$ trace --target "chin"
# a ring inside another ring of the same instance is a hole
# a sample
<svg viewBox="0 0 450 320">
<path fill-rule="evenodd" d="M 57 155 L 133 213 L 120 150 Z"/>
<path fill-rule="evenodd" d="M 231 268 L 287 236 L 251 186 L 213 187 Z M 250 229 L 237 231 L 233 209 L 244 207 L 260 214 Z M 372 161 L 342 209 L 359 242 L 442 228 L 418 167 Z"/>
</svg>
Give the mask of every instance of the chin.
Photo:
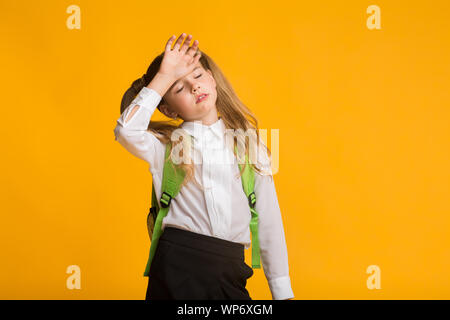
<svg viewBox="0 0 450 320">
<path fill-rule="evenodd" d="M 208 103 L 208 104 L 206 103 L 204 104 L 197 105 L 198 110 L 201 110 L 205 112 L 206 111 L 210 111 L 213 107 L 212 105 Z"/>
</svg>

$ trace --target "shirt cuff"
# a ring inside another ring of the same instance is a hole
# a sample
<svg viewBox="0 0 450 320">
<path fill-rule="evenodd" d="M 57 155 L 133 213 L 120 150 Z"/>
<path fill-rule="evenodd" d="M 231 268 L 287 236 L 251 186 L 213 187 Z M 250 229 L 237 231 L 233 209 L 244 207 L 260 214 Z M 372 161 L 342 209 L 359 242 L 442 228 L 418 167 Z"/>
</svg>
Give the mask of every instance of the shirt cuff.
<svg viewBox="0 0 450 320">
<path fill-rule="evenodd" d="M 149 110 L 153 113 L 162 98 L 158 92 L 153 89 L 145 87 L 144 86 L 132 102 L 132 104 L 137 104 Z"/>
<path fill-rule="evenodd" d="M 271 291 L 273 300 L 283 300 L 291 298 L 295 298 L 291 287 L 291 283 L 289 275 L 284 277 L 281 277 L 275 278 L 269 281 L 268 282 L 270 290 Z"/>
</svg>

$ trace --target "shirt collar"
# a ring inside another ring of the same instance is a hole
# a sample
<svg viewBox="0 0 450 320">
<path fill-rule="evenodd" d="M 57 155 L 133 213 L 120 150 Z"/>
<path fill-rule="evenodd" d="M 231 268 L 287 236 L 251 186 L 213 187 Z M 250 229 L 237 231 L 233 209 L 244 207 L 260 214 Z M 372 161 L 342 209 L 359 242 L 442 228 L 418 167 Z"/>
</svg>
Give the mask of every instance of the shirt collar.
<svg viewBox="0 0 450 320">
<path fill-rule="evenodd" d="M 214 123 L 210 125 L 205 125 L 200 122 L 202 121 L 185 121 L 182 123 L 181 127 L 196 139 L 201 140 L 206 132 L 210 131 L 218 138 L 223 138 L 226 128 L 224 122 L 220 116 L 219 119 Z"/>
</svg>

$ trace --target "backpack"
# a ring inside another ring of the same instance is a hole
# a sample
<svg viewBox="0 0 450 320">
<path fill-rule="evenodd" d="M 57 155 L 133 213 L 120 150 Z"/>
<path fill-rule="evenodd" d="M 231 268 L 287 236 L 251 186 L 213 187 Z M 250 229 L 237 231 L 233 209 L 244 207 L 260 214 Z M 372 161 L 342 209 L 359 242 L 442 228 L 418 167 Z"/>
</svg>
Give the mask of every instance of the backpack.
<svg viewBox="0 0 450 320">
<path fill-rule="evenodd" d="M 160 200 L 161 208 L 159 207 L 153 183 L 152 184 L 152 196 L 151 207 L 147 217 L 147 228 L 151 243 L 149 255 L 144 275 L 148 277 L 152 260 L 154 256 L 159 239 L 163 232 L 161 229 L 163 219 L 167 214 L 169 210 L 171 200 L 177 195 L 180 190 L 185 174 L 184 170 L 178 167 L 174 166 L 170 158 L 171 143 L 169 142 L 166 146 L 164 167 L 163 168 L 162 191 Z M 255 209 L 256 197 L 254 190 L 254 171 L 248 163 L 248 156 L 245 154 L 245 167 L 241 178 L 244 191 L 247 197 L 252 217 L 251 216 L 250 227 L 252 238 L 252 268 L 260 268 L 260 255 L 258 233 L 258 214 Z M 240 170 L 242 170 L 242 165 L 238 163 Z"/>
</svg>

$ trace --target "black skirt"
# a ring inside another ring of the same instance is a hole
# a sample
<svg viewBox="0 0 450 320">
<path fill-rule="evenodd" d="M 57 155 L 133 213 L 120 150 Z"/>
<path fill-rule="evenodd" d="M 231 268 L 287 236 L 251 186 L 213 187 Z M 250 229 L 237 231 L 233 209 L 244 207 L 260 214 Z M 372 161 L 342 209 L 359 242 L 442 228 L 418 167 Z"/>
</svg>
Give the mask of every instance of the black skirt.
<svg viewBox="0 0 450 320">
<path fill-rule="evenodd" d="M 244 245 L 242 244 L 200 234 L 172 227 L 165 227 L 164 231 L 159 240 L 150 270 L 146 295 L 146 300 L 252 300 L 246 288 L 247 279 L 253 275 L 253 269 L 244 262 Z"/>
</svg>

